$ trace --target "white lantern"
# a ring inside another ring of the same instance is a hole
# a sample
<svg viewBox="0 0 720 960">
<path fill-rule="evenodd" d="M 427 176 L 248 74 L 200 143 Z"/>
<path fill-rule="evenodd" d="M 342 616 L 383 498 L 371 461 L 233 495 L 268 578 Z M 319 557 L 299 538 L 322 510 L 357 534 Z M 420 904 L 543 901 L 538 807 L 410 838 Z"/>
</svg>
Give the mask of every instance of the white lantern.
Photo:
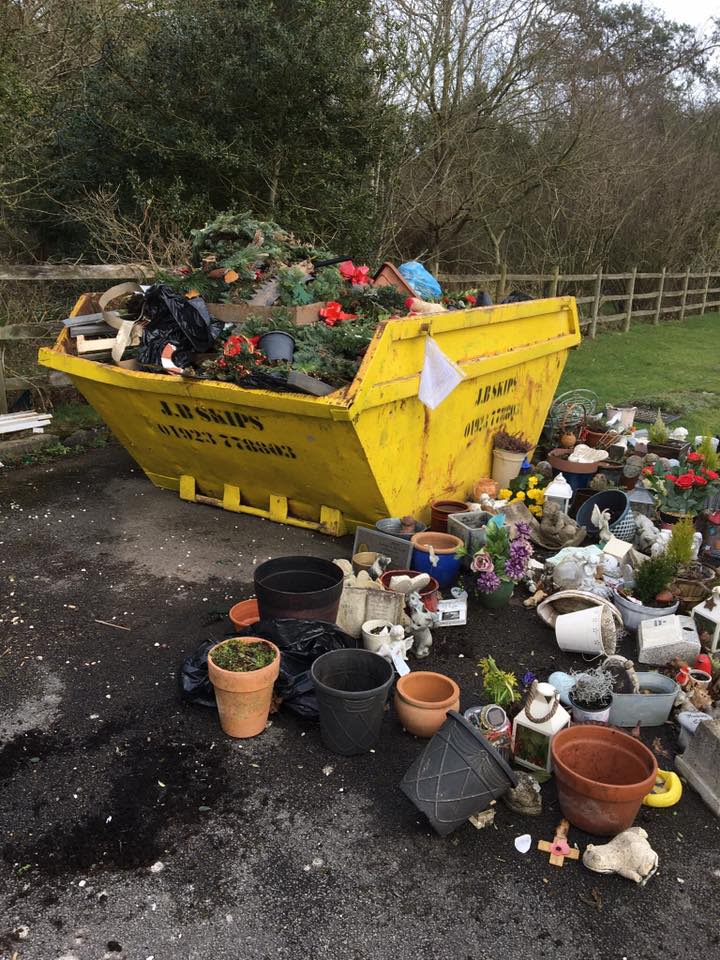
<svg viewBox="0 0 720 960">
<path fill-rule="evenodd" d="M 544 490 L 545 496 L 545 502 L 551 501 L 557 504 L 564 513 L 568 512 L 570 502 L 573 496 L 573 489 L 561 472 L 547 485 Z"/>
<path fill-rule="evenodd" d="M 710 597 L 692 609 L 692 616 L 702 645 L 712 653 L 716 653 L 720 648 L 720 587 L 714 587 Z"/>
</svg>

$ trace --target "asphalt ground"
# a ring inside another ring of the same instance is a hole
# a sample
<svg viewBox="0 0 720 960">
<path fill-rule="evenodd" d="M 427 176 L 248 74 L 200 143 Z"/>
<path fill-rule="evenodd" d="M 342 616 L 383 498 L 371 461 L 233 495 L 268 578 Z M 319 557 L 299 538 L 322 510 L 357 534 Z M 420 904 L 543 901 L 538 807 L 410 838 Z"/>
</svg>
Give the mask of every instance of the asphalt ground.
<svg viewBox="0 0 720 960">
<path fill-rule="evenodd" d="M 555 869 L 537 849 L 520 855 L 512 843 L 520 833 L 550 840 L 561 817 L 552 781 L 544 786 L 541 817 L 521 817 L 499 803 L 494 824 L 480 831 L 467 824 L 447 839 L 438 838 L 397 788 L 423 743 L 404 732 L 389 709 L 375 753 L 347 759 L 330 755 L 321 744 L 317 725 L 282 710 L 259 738 L 234 742 L 221 734 L 215 713 L 182 704 L 176 688 L 177 665 L 202 642 L 226 635 L 230 603 L 252 595 L 252 568 L 266 558 L 293 553 L 348 557 L 352 543 L 180 501 L 173 493 L 154 489 L 121 448 L 111 445 L 70 458 L 0 474 L 0 957 L 18 960 L 229 958 L 507 960 L 561 958 L 720 957 L 720 825 L 689 787 L 678 806 L 665 811 L 643 807 L 638 817 L 660 859 L 659 871 L 643 889 L 620 877 L 594 874 L 577 862 Z M 477 660 L 491 653 L 504 668 L 545 676 L 574 662 L 557 650 L 552 633 L 516 600 L 506 610 L 490 613 L 471 602 L 468 626 L 438 630 L 430 657 L 414 665 L 447 673 L 460 683 L 463 708 L 483 700 Z M 672 727 L 642 732 L 666 768 L 676 747 Z M 603 842 L 571 828 L 570 843 Z"/>
</svg>

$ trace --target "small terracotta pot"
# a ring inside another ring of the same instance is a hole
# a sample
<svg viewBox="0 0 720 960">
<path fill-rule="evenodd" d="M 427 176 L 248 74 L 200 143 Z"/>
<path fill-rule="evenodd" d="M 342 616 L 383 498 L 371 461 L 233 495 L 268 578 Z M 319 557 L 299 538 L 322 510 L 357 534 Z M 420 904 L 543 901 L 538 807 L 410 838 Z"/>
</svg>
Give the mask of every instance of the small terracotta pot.
<svg viewBox="0 0 720 960">
<path fill-rule="evenodd" d="M 235 604 L 229 611 L 229 616 L 234 626 L 239 629 L 256 623 L 260 620 L 258 605 L 256 599 L 248 599 Z"/>
<path fill-rule="evenodd" d="M 236 638 L 244 644 L 263 643 L 276 652 L 273 662 L 257 670 L 245 672 L 228 671 L 217 666 L 212 659 L 213 652 L 227 640 L 211 648 L 208 655 L 208 668 L 209 678 L 214 688 L 221 727 L 227 735 L 237 738 L 247 738 L 257 736 L 265 729 L 271 703 L 273 687 L 279 673 L 281 653 L 277 646 L 265 639 L 253 637 Z"/>
<path fill-rule="evenodd" d="M 352 560 L 352 565 L 353 571 L 356 575 L 363 570 L 368 572 L 377 559 L 379 555 L 377 552 L 365 551 L 353 555 Z"/>
<path fill-rule="evenodd" d="M 484 477 L 476 481 L 473 486 L 472 491 L 474 500 L 479 500 L 482 494 L 486 494 L 496 500 L 500 488 L 499 483 L 491 477 Z"/>
<path fill-rule="evenodd" d="M 450 678 L 441 674 L 427 671 L 410 672 L 399 679 L 396 686 L 394 705 L 398 718 L 405 729 L 414 735 L 427 738 L 433 736 L 445 721 L 448 710 L 459 710 L 460 691 L 458 685 Z"/>
<path fill-rule="evenodd" d="M 439 499 L 431 502 L 431 521 L 430 530 L 439 533 L 447 533 L 448 520 L 449 514 L 468 512 L 469 508 L 465 502 L 457 500 Z"/>
</svg>

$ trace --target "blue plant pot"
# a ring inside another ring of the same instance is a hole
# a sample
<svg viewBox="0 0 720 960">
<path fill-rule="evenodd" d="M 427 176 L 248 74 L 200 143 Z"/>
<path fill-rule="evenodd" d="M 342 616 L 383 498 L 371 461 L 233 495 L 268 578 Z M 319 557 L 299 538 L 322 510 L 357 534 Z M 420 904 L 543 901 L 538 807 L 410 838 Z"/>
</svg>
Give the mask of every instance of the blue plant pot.
<svg viewBox="0 0 720 960">
<path fill-rule="evenodd" d="M 429 574 L 437 580 L 441 589 L 449 588 L 457 581 L 460 571 L 462 561 L 451 554 L 436 554 L 438 562 L 434 567 L 430 561 L 430 555 L 427 551 L 415 548 L 412 557 L 412 568 L 416 571 Z"/>
</svg>

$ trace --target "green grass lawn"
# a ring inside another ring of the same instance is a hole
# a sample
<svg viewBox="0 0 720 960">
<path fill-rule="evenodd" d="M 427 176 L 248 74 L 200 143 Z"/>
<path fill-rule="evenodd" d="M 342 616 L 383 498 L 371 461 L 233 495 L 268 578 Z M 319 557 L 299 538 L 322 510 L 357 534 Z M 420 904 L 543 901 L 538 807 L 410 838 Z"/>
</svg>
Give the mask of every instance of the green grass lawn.
<svg viewBox="0 0 720 960">
<path fill-rule="evenodd" d="M 688 427 L 691 436 L 709 432 L 717 435 L 720 425 L 720 313 L 689 317 L 682 323 L 666 323 L 658 326 L 636 325 L 627 333 L 602 333 L 594 340 L 584 339 L 581 345 L 571 352 L 557 393 L 584 387 L 597 393 L 603 406 L 606 401 L 615 404 L 629 401 L 676 411 L 682 418 L 671 425 Z"/>
</svg>

